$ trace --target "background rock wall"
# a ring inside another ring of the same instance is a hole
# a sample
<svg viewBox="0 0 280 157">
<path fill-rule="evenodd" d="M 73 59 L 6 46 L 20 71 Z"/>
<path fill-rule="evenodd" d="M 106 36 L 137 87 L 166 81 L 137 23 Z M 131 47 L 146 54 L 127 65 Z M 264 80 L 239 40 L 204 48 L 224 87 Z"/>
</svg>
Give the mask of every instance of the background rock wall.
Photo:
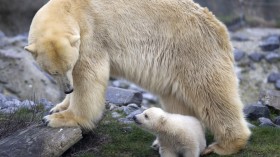
<svg viewBox="0 0 280 157">
<path fill-rule="evenodd" d="M 194 0 L 202 5 L 207 7 L 220 19 L 228 25 L 230 29 L 234 30 L 241 27 L 245 25 L 256 26 L 280 26 L 280 14 L 277 13 L 280 8 L 280 0 Z M 22 1 L 16 0 L 0 0 L 0 28 L 5 34 L 10 36 L 25 32 L 27 32 L 32 19 L 37 10 L 49 0 L 26 0 Z"/>
<path fill-rule="evenodd" d="M 29 29 L 30 24 L 34 15 L 40 7 L 44 5 L 48 0 L 0 0 L 0 30 L 2 30 L 5 34 L 10 36 L 25 32 L 27 32 Z"/>
<path fill-rule="evenodd" d="M 224 22 L 229 26 L 231 26 L 230 28 L 236 29 L 236 27 L 239 27 L 243 25 L 256 26 L 268 26 L 279 27 L 280 25 L 280 14 L 277 13 L 280 8 L 280 1 L 278 0 L 194 0 L 202 5 L 208 7 L 218 18 Z"/>
</svg>

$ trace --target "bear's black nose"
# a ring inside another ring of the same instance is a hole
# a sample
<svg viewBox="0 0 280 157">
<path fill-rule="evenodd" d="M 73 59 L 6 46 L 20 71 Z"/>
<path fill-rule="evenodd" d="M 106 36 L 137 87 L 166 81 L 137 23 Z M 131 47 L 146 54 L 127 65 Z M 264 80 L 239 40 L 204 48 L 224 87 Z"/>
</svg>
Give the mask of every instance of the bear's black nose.
<svg viewBox="0 0 280 157">
<path fill-rule="evenodd" d="M 64 91 L 65 94 L 69 94 L 73 92 L 74 90 L 75 89 L 71 89 L 67 91 Z"/>
</svg>

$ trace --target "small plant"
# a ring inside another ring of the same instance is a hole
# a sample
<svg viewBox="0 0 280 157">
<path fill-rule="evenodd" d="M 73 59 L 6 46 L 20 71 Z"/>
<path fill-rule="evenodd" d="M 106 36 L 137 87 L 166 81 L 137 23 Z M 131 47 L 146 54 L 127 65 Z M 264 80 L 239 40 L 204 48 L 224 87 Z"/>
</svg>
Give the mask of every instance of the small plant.
<svg viewBox="0 0 280 157">
<path fill-rule="evenodd" d="M 37 104 L 39 105 L 29 105 L 31 106 L 30 108 L 24 107 L 18 109 L 14 112 L 10 113 L 1 113 L 0 111 L 0 139 L 10 135 L 14 132 L 20 129 L 26 128 L 26 127 L 36 123 L 40 122 L 44 114 L 45 110 L 43 105 Z"/>
</svg>

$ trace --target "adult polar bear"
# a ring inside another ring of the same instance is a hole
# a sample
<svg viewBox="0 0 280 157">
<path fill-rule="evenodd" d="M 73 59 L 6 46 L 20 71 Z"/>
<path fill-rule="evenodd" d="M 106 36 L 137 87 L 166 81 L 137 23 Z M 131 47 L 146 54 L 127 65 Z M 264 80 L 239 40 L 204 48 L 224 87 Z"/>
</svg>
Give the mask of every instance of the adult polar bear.
<svg viewBox="0 0 280 157">
<path fill-rule="evenodd" d="M 239 96 L 237 79 L 234 71 L 232 49 L 227 31 L 224 25 L 218 21 L 212 13 L 190 0 L 51 0 L 38 11 L 32 22 L 29 34 L 29 44 L 25 49 L 31 52 L 41 67 L 59 80 L 63 86 L 66 93 L 72 93 L 67 95 L 64 101 L 52 109 L 52 114 L 43 118 L 50 127 L 73 126 L 81 126 L 87 128 L 94 128 L 96 123 L 101 119 L 104 108 L 104 95 L 110 74 L 123 77 L 157 94 L 161 98 L 163 107 L 168 112 L 192 115 L 199 119 L 213 132 L 216 142 L 209 146 L 209 150 L 213 150 L 219 154 L 232 154 L 244 148 L 250 135 L 250 131 L 247 126 L 242 111 L 242 103 Z"/>
</svg>

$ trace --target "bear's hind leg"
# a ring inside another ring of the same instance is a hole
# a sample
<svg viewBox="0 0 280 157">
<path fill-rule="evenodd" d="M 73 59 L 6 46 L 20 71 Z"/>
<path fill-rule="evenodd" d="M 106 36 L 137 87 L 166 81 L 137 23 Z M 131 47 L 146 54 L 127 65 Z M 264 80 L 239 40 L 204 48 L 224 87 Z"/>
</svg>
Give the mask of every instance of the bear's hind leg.
<svg viewBox="0 0 280 157">
<path fill-rule="evenodd" d="M 214 138 L 216 142 L 210 145 L 204 152 L 209 153 L 212 151 L 220 155 L 228 155 L 236 153 L 245 147 L 249 138 L 251 133 L 244 118 L 242 111 L 242 104 L 238 97 L 231 97 L 225 93 L 217 95 L 217 93 L 206 94 L 211 98 L 205 101 L 204 105 L 199 105 L 201 110 L 198 110 L 198 114 L 203 122 L 210 130 L 214 134 Z"/>
</svg>

